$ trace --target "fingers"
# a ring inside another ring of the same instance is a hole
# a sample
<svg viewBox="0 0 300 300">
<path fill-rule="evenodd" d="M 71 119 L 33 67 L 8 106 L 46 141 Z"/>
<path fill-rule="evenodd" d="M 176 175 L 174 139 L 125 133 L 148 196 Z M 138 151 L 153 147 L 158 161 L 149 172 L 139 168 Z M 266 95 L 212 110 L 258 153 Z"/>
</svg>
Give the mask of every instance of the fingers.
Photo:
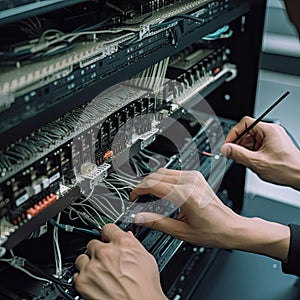
<svg viewBox="0 0 300 300">
<path fill-rule="evenodd" d="M 139 185 L 132 191 L 130 195 L 130 199 L 131 201 L 135 200 L 138 196 L 146 194 L 151 194 L 155 196 L 160 198 L 164 198 L 167 195 L 173 190 L 174 186 L 174 184 L 169 183 L 154 179 L 148 178 Z"/>
<path fill-rule="evenodd" d="M 188 200 L 192 195 L 196 189 L 201 187 L 205 181 L 203 177 L 200 172 L 196 171 L 190 171 L 158 170 L 160 171 L 155 173 L 163 173 L 163 175 L 154 173 L 148 177 L 131 192 L 130 197 L 131 201 L 135 200 L 138 196 L 146 194 L 151 194 L 159 198 L 163 198 L 173 203 L 178 207 L 182 207 L 188 204 Z"/>
<path fill-rule="evenodd" d="M 162 198 L 166 197 L 176 187 L 180 185 L 184 185 L 187 180 L 187 177 L 191 175 L 189 171 L 183 171 L 164 169 L 162 168 L 157 171 L 153 173 L 148 176 L 131 192 L 130 199 L 131 201 L 135 200 L 139 196 L 145 194 L 152 194 L 157 197 Z"/>
<path fill-rule="evenodd" d="M 255 121 L 255 119 L 247 116 L 245 117 L 243 117 L 240 122 L 233 127 L 227 135 L 227 136 L 225 139 L 225 143 L 229 143 L 234 141 L 239 135 Z M 251 130 L 253 130 L 258 127 L 253 127 L 255 128 Z"/>
<path fill-rule="evenodd" d="M 168 169 L 160 169 L 156 172 L 152 173 L 144 179 L 141 183 L 142 183 L 146 181 L 152 180 L 156 181 L 160 181 L 173 184 L 177 184 L 180 177 L 179 175 L 180 173 L 167 172 L 163 171 Z"/>
<path fill-rule="evenodd" d="M 102 234 L 101 236 L 103 241 L 106 242 L 114 241 L 122 234 L 124 234 L 124 231 L 120 229 L 117 225 L 113 224 L 106 224 L 102 229 Z"/>
<path fill-rule="evenodd" d="M 161 168 L 157 170 L 157 173 L 161 174 L 177 176 L 181 173 L 182 173 L 182 171 L 169 169 L 163 168 Z"/>
<path fill-rule="evenodd" d="M 258 155 L 258 153 L 254 151 L 251 151 L 242 146 L 236 144 L 228 143 L 226 144 L 225 144 L 221 147 L 220 152 L 226 157 L 230 159 L 232 159 L 236 162 L 244 165 L 248 167 L 252 167 L 252 162 Z"/>
<path fill-rule="evenodd" d="M 75 262 L 77 269 L 80 271 L 84 270 L 86 266 L 87 266 L 90 261 L 90 259 L 86 254 L 82 254 L 78 256 Z"/>
<path fill-rule="evenodd" d="M 138 225 L 164 232 L 173 236 L 177 238 L 181 238 L 182 237 L 180 233 L 182 233 L 189 229 L 187 229 L 187 224 L 184 223 L 178 220 L 177 220 L 157 214 L 153 213 L 140 213 L 136 215 L 135 219 L 135 223 Z"/>
<path fill-rule="evenodd" d="M 101 248 L 106 245 L 103 242 L 108 242 L 114 241 L 114 240 L 118 239 L 119 235 L 124 233 L 124 231 L 120 229 L 117 225 L 113 224 L 107 224 L 103 226 L 101 235 L 102 241 L 96 240 L 95 239 L 90 241 L 87 245 L 87 250 L 90 256 L 93 257 L 94 257 L 96 252 L 99 252 L 100 248 Z"/>
</svg>

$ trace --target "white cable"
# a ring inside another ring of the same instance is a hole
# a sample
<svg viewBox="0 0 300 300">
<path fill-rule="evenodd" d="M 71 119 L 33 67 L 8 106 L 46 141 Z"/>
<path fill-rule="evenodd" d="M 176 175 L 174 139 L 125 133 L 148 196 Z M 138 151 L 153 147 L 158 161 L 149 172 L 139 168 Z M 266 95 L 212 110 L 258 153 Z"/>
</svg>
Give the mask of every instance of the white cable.
<svg viewBox="0 0 300 300">
<path fill-rule="evenodd" d="M 82 208 L 84 209 L 86 213 L 91 219 L 95 224 L 95 225 L 101 229 L 102 229 L 102 228 L 106 223 L 103 218 L 98 212 L 92 205 L 89 205 L 85 204 L 85 206 L 89 207 L 91 209 L 96 213 L 99 218 L 99 221 L 95 219 L 95 218 L 92 214 L 91 215 L 85 207 Z M 92 203 L 97 206 L 98 206 L 98 204 L 93 202 Z M 101 212 L 101 209 L 99 206 L 100 210 Z M 92 201 L 92 200 L 93 199 L 89 200 Z"/>
<path fill-rule="evenodd" d="M 132 188 L 135 188 L 136 186 L 137 185 L 127 180 L 122 178 L 118 178 L 117 176 L 113 176 L 114 179 L 115 177 L 116 181 L 113 181 L 116 183 L 123 182 L 127 184 Z M 106 180 L 110 182 L 112 181 L 108 180 Z M 139 183 L 141 182 L 136 182 Z"/>
<path fill-rule="evenodd" d="M 77 212 L 73 207 L 69 206 L 68 209 L 69 209 L 68 214 L 69 219 L 73 221 L 78 219 L 79 217 L 77 213 Z M 72 212 L 75 212 L 77 215 L 77 217 L 73 217 L 72 214 Z M 65 212 L 67 213 L 66 209 Z"/>
<path fill-rule="evenodd" d="M 106 210 L 115 218 L 119 216 L 120 214 L 112 205 L 109 200 L 108 200 L 104 197 L 101 195 L 97 194 L 92 197 L 92 200 L 93 198 L 95 202 L 92 202 L 99 207 L 101 206 Z M 100 200 L 95 197 L 99 197 L 106 201 L 106 202 L 110 207 L 110 208 L 105 205 L 105 204 L 100 201 L 97 200 Z"/>
<path fill-rule="evenodd" d="M 146 154 L 145 154 L 142 150 L 139 154 L 144 157 L 150 159 L 148 160 L 152 160 L 155 164 L 156 162 L 156 167 L 159 167 L 160 166 L 160 162 L 156 159 L 153 157 Z"/>
<path fill-rule="evenodd" d="M 84 202 L 88 200 L 92 195 L 94 191 L 95 188 L 93 188 L 89 194 L 85 199 Z"/>
<path fill-rule="evenodd" d="M 53 229 L 53 242 L 54 252 L 56 271 L 55 276 L 59 278 L 61 276 L 62 272 L 62 260 L 60 248 L 58 238 L 58 229 L 59 229 L 56 225 Z M 60 212 L 57 217 L 56 223 L 60 223 L 61 212 Z"/>
<path fill-rule="evenodd" d="M 112 173 L 111 176 L 114 177 L 118 176 L 118 178 L 120 178 L 124 179 L 129 180 L 135 183 L 140 183 L 140 181 L 136 178 L 138 177 L 130 175 L 125 172 L 120 170 L 119 168 L 117 171 L 119 173 Z M 122 174 L 119 174 L 120 173 Z"/>
<path fill-rule="evenodd" d="M 0 259 L 0 261 L 9 263 L 12 262 L 13 259 Z"/>
<path fill-rule="evenodd" d="M 48 283 L 53 283 L 50 280 L 36 276 L 31 273 L 27 270 L 16 264 L 12 264 L 13 260 L 14 259 L 0 259 L 0 261 L 5 262 L 10 264 L 11 266 L 12 267 L 21 271 L 25 273 L 29 276 L 35 279 L 40 281 L 44 281 Z"/>
<path fill-rule="evenodd" d="M 84 219 L 81 215 L 81 213 L 79 212 L 74 208 L 70 206 L 69 209 L 70 209 L 69 214 L 70 221 L 71 220 L 77 220 L 79 218 L 85 225 L 89 225 L 89 223 L 85 220 Z M 76 218 L 72 217 L 72 219 L 70 213 L 71 213 L 74 212 L 77 216 Z"/>
<path fill-rule="evenodd" d="M 100 220 L 101 221 L 105 224 L 105 223 L 102 218 L 97 211 L 97 210 L 90 205 L 89 204 L 81 203 L 73 203 L 74 206 L 80 206 L 85 212 L 94 223 L 95 224 L 97 225 L 95 226 L 101 226 L 101 225 L 95 217 L 88 211 L 86 207 L 87 207 L 93 211 L 94 211 L 94 212 Z M 84 218 L 84 215 L 83 216 Z"/>
<path fill-rule="evenodd" d="M 17 269 L 23 272 L 29 276 L 37 280 L 44 281 L 51 284 L 52 282 L 50 280 L 36 276 L 31 273 L 25 269 L 19 266 L 16 265 L 12 266 L 16 269 Z"/>
<path fill-rule="evenodd" d="M 150 167 L 146 162 L 137 160 L 136 163 L 140 168 L 142 171 L 143 176 L 150 174 L 153 170 Z"/>
<path fill-rule="evenodd" d="M 83 208 L 87 214 L 91 217 L 91 220 L 92 218 L 97 225 L 98 223 L 98 226 L 102 226 L 101 225 L 97 219 L 87 210 L 87 208 L 91 209 L 97 216 L 102 223 L 102 224 L 106 224 L 105 223 L 102 217 L 96 209 L 91 205 L 87 204 L 82 204 Z"/>
<path fill-rule="evenodd" d="M 119 197 L 121 201 L 122 208 L 122 212 L 125 212 L 125 206 L 124 201 L 122 196 L 116 187 L 112 184 L 106 180 L 104 178 L 103 182 L 107 184 L 115 190 Z"/>
<path fill-rule="evenodd" d="M 131 160 L 133 165 L 135 169 L 135 171 L 138 177 L 144 176 L 143 175 L 143 173 L 139 166 L 137 165 L 136 160 L 132 159 Z"/>
<path fill-rule="evenodd" d="M 91 31 L 76 33 L 64 34 L 66 35 L 57 38 L 50 41 L 45 41 L 47 42 L 37 44 L 32 46 L 30 50 L 31 53 L 36 53 L 38 52 L 46 49 L 52 45 L 61 42 L 65 41 L 72 42 L 79 37 L 83 35 L 93 35 L 109 33 L 120 33 L 124 31 L 125 30 L 118 30 L 109 30 L 95 31 Z M 103 41 L 103 45 L 107 44 L 108 43 L 112 43 L 118 41 L 119 39 L 123 39 L 128 37 L 134 35 L 134 33 L 129 33 L 108 41 Z M 139 31 L 137 30 L 130 30 L 134 32 Z"/>
</svg>

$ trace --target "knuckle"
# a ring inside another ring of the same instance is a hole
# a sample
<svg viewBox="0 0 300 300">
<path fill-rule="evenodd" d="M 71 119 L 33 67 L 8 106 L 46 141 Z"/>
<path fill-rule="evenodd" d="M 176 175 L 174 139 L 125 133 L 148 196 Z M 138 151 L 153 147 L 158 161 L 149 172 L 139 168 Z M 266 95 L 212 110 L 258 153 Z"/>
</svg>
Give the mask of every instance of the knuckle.
<svg viewBox="0 0 300 300">
<path fill-rule="evenodd" d="M 245 123 L 251 122 L 255 119 L 249 116 L 244 116 L 242 119 L 242 121 L 247 122 Z"/>
<path fill-rule="evenodd" d="M 82 292 L 83 292 L 88 284 L 88 280 L 87 276 L 81 276 L 81 274 L 80 273 L 76 279 L 75 281 L 74 279 L 74 285 L 76 290 L 81 293 Z"/>
<path fill-rule="evenodd" d="M 204 177 L 202 173 L 197 171 L 194 171 L 195 178 L 196 177 L 200 178 L 198 179 L 203 179 Z"/>
<path fill-rule="evenodd" d="M 285 132 L 284 128 L 280 125 L 276 124 L 272 124 L 275 125 L 273 127 L 275 130 L 276 131 L 279 133 L 285 133 Z"/>
<path fill-rule="evenodd" d="M 115 232 L 114 235 L 115 240 L 123 240 L 126 236 L 126 232 L 123 231 L 123 230 L 119 230 Z"/>
<path fill-rule="evenodd" d="M 131 242 L 133 237 L 133 233 L 130 231 L 126 232 L 124 232 L 121 236 L 120 234 L 120 238 L 122 241 Z"/>
<path fill-rule="evenodd" d="M 199 176 L 200 172 L 193 170 L 192 170 L 190 174 L 191 174 L 191 176 L 195 177 Z"/>
<path fill-rule="evenodd" d="M 156 173 L 152 173 L 146 177 L 145 181 L 148 181 L 149 183 L 149 180 L 154 180 L 156 177 Z"/>
<path fill-rule="evenodd" d="M 79 262 L 81 260 L 82 260 L 85 254 L 81 254 L 76 258 L 75 263 L 77 266 Z"/>
<path fill-rule="evenodd" d="M 76 290 L 80 291 L 78 292 L 82 291 L 82 290 L 85 285 L 82 281 L 81 277 L 79 275 L 78 277 L 74 282 L 74 283 Z"/>
<path fill-rule="evenodd" d="M 199 183 L 203 182 L 204 178 L 204 177 L 202 173 L 197 171 L 193 171 L 192 175 L 193 175 L 194 180 L 195 184 L 198 183 Z"/>
<path fill-rule="evenodd" d="M 110 230 L 110 228 L 112 228 L 116 226 L 117 225 L 110 223 L 108 223 L 104 225 L 102 230 L 107 231 L 105 230 Z"/>
<path fill-rule="evenodd" d="M 274 135 L 278 134 L 280 135 L 284 134 L 285 130 L 284 129 L 281 125 L 277 124 L 263 123 L 260 125 L 265 127 L 262 127 L 266 129 L 269 134 L 274 134 Z"/>
<path fill-rule="evenodd" d="M 156 172 L 160 173 L 164 173 L 165 172 L 165 168 L 159 168 Z"/>
<path fill-rule="evenodd" d="M 93 248 L 97 246 L 99 242 L 100 241 L 98 241 L 94 239 L 90 241 L 89 241 L 87 245 L 88 248 Z"/>
<path fill-rule="evenodd" d="M 111 252 L 110 247 L 106 246 L 108 247 L 103 247 L 102 246 L 101 251 L 96 251 L 94 254 L 95 258 L 100 261 L 104 260 L 103 259 L 103 258 L 111 256 Z M 88 270 L 89 268 L 89 272 L 93 271 L 92 264 L 89 264 L 87 267 Z"/>
<path fill-rule="evenodd" d="M 128 248 L 132 248 L 136 243 L 135 237 L 134 236 L 132 232 L 126 232 L 119 240 L 120 244 L 124 247 Z"/>
</svg>

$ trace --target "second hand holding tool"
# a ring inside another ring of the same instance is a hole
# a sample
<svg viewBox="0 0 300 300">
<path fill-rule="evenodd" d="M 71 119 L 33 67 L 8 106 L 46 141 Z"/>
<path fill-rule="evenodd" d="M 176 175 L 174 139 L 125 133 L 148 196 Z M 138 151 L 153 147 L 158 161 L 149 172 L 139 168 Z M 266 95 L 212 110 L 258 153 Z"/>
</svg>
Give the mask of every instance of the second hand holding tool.
<svg viewBox="0 0 300 300">
<path fill-rule="evenodd" d="M 234 140 L 232 143 L 236 143 L 243 137 L 260 122 L 266 115 L 278 105 L 281 101 L 287 97 L 290 93 L 291 92 L 287 91 L 277 100 L 265 111 L 248 127 L 243 130 Z M 204 151 L 200 153 L 205 156 L 212 157 L 216 159 L 218 159 L 223 156 L 221 153 L 215 154 Z"/>
</svg>

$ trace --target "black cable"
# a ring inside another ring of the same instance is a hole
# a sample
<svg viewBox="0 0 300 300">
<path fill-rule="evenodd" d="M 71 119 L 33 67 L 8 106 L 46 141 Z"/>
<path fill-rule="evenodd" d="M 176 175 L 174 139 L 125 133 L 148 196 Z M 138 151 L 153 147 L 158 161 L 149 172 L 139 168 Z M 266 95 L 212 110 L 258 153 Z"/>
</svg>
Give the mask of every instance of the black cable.
<svg viewBox="0 0 300 300">
<path fill-rule="evenodd" d="M 26 260 L 25 264 L 26 266 L 26 270 L 31 271 L 37 273 L 38 273 L 46 279 L 57 284 L 68 287 L 72 287 L 73 285 L 69 283 L 62 282 L 62 281 L 49 274 L 44 271 Z"/>
<path fill-rule="evenodd" d="M 186 19 L 191 20 L 197 23 L 203 23 L 203 19 L 201 19 L 196 17 L 190 16 L 192 15 L 178 14 L 180 15 L 175 15 L 170 17 L 166 19 L 162 22 L 161 23 L 150 26 L 151 31 L 152 30 L 155 30 L 157 28 L 169 26 L 169 25 L 173 23 L 171 22 L 172 20 L 181 19 Z"/>
<path fill-rule="evenodd" d="M 74 297 L 73 297 L 69 294 L 66 292 L 65 291 L 61 286 L 62 285 L 56 284 L 55 283 L 55 287 L 65 296 L 69 299 L 72 300 L 74 300 Z"/>
<path fill-rule="evenodd" d="M 82 27 L 82 28 L 80 27 L 78 28 L 73 31 L 74 33 L 86 31 L 97 29 L 106 24 L 113 19 L 111 18 L 113 17 L 111 17 L 107 18 L 107 19 L 96 24 L 92 25 L 88 27 Z"/>
<path fill-rule="evenodd" d="M 57 285 L 68 287 L 68 288 L 73 287 L 73 284 L 64 282 L 45 272 L 39 268 L 29 262 L 25 259 L 24 260 L 24 265 L 22 265 L 22 268 L 27 271 L 31 273 L 33 274 L 31 275 L 38 275 L 43 276 L 43 279 L 46 279 L 54 283 L 55 284 L 59 284 Z M 13 269 L 14 267 L 10 262 L 6 261 L 4 262 L 8 263 Z M 22 257 L 21 259 L 23 259 Z"/>
<path fill-rule="evenodd" d="M 179 15 L 175 15 L 168 18 L 163 21 L 166 22 L 173 20 L 174 19 L 180 18 L 178 19 L 188 19 L 194 21 L 198 23 L 202 23 L 203 21 L 203 19 L 195 17 L 190 15 L 182 14 L 177 14 Z"/>
</svg>

